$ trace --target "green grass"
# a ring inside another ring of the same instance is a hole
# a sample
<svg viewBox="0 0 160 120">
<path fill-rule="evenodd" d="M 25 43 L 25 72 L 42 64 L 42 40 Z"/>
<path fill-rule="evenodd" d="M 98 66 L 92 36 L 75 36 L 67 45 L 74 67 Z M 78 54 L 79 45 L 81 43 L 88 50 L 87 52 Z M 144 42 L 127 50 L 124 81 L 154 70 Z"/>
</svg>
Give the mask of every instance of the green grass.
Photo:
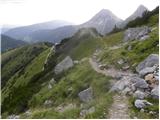
<svg viewBox="0 0 160 120">
<path fill-rule="evenodd" d="M 94 118 L 98 118 L 100 114 L 101 111 L 107 112 L 108 107 L 112 102 L 112 95 L 110 94 L 105 94 L 108 92 L 110 85 L 110 77 L 107 77 L 103 75 L 99 74 L 93 70 L 87 61 L 80 64 L 74 66 L 74 67 L 67 71 L 62 74 L 63 76 L 57 82 L 53 87 L 52 89 L 48 90 L 48 84 L 41 89 L 38 93 L 33 96 L 29 103 L 30 108 L 35 109 L 33 108 L 38 108 L 42 109 L 43 108 L 43 104 L 45 100 L 51 100 L 54 102 L 52 108 L 54 108 L 62 104 L 64 104 L 73 103 L 77 105 L 77 109 L 68 110 L 66 111 L 62 114 L 53 113 L 53 110 L 50 118 L 75 118 L 79 117 L 80 106 L 81 102 L 79 101 L 78 94 L 81 91 L 89 87 L 90 85 L 93 89 L 94 95 L 94 99 L 91 103 L 92 106 L 96 106 L 97 111 L 96 112 Z M 50 114 L 49 109 L 46 111 L 40 111 L 39 113 L 35 113 L 41 116 L 42 113 L 43 118 L 48 118 L 46 114 Z M 71 92 L 68 88 L 72 88 Z M 35 117 L 33 118 L 37 118 L 39 117 Z"/>
<path fill-rule="evenodd" d="M 9 112 L 9 113 L 14 111 L 16 113 L 23 111 L 27 106 L 28 101 L 32 95 L 33 94 L 39 89 L 40 85 L 37 81 L 42 73 L 43 73 L 43 71 L 42 69 L 45 61 L 49 52 L 49 48 L 40 54 L 33 60 L 31 62 L 21 73 L 17 73 L 9 80 L 8 81 L 7 86 L 3 88 L 2 93 L 2 112 L 6 112 L 5 111 Z"/>
<path fill-rule="evenodd" d="M 122 59 L 127 62 L 125 64 L 131 65 L 130 66 L 132 70 L 135 70 L 136 65 L 143 60 L 148 56 L 153 53 L 158 54 L 159 50 L 159 47 L 157 45 L 159 44 L 158 31 L 158 27 L 157 29 L 150 33 L 150 37 L 147 40 L 143 41 L 137 41 L 130 42 L 126 45 L 114 50 L 110 50 L 106 47 L 102 52 L 98 57 L 100 58 L 101 62 L 106 64 L 109 65 L 115 65 L 113 66 L 119 69 L 123 67 L 121 66 L 124 66 L 124 64 L 120 65 L 116 62 L 121 59 Z M 130 45 L 132 46 L 132 50 L 130 51 L 127 50 L 127 49 L 129 46 Z M 107 40 L 106 42 L 106 46 L 107 46 Z M 110 45 L 110 42 L 109 43 Z M 135 66 L 132 66 L 133 65 Z"/>
<path fill-rule="evenodd" d="M 108 35 L 103 38 L 103 42 L 106 47 L 112 47 L 110 46 L 120 45 L 118 44 L 122 43 L 123 37 L 123 32 L 119 32 L 117 33 L 113 33 L 115 34 Z"/>
<path fill-rule="evenodd" d="M 89 57 L 93 54 L 96 49 L 97 48 L 101 48 L 102 47 L 102 43 L 101 38 L 95 39 L 96 38 L 92 38 L 85 41 L 82 41 L 77 47 L 72 50 L 70 54 L 73 59 L 79 60 L 85 57 Z"/>
</svg>

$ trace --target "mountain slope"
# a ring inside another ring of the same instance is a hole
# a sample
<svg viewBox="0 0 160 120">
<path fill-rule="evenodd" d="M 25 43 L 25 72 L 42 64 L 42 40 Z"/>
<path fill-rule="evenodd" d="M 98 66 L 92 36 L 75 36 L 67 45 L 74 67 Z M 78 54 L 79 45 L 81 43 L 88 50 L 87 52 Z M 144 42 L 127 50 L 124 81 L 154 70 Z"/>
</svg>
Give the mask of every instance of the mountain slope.
<svg viewBox="0 0 160 120">
<path fill-rule="evenodd" d="M 144 60 L 151 54 L 159 54 L 159 32 L 157 17 L 159 16 L 157 12 L 157 15 L 150 16 L 146 23 L 141 26 L 133 26 L 137 33 L 139 27 L 146 25 L 150 27 L 151 31 L 146 35 L 150 36 L 143 40 L 138 38 L 128 42 L 124 41 L 125 33 L 128 29 L 121 30 L 120 32 L 112 33 L 108 35 L 102 36 L 97 32 L 95 28 L 83 28 L 79 30 L 70 38 L 63 39 L 61 43 L 54 46 L 50 43 L 39 43 L 18 48 L 6 52 L 2 54 L 2 99 L 2 118 L 22 118 L 27 119 L 31 118 L 42 119 L 56 119 L 60 118 L 67 119 L 77 118 L 100 119 L 112 118 L 113 117 L 117 119 L 117 115 L 123 118 L 137 118 L 141 119 L 158 118 L 159 114 L 159 99 L 152 97 L 150 92 L 153 86 L 143 88 L 137 87 L 138 85 L 127 81 L 136 76 L 137 82 L 138 84 L 143 79 L 143 81 L 140 85 L 148 85 L 151 83 L 146 82 L 145 78 L 139 78 L 139 74 L 137 74 L 136 69 L 137 65 Z M 141 92 L 149 94 L 150 95 L 142 98 L 152 103 L 154 105 L 143 107 L 144 111 L 135 106 L 135 101 L 140 98 L 134 96 L 137 90 Z M 59 64 L 63 62 L 61 67 L 70 64 L 68 61 L 64 61 L 67 55 L 73 63 L 73 67 L 62 71 L 58 74 L 55 73 L 55 69 Z M 112 88 L 117 88 L 117 92 L 111 92 Z M 155 73 L 159 78 L 159 71 Z M 159 85 L 156 81 L 154 84 Z M 155 61 L 151 59 L 151 63 Z M 159 96 L 156 92 L 156 97 Z M 119 106 L 119 101 L 122 101 Z M 6 83 L 4 85 L 4 79 Z M 128 91 L 129 88 L 132 91 Z M 134 29 L 132 28 L 128 30 Z"/>
<path fill-rule="evenodd" d="M 116 25 L 120 23 L 121 21 L 122 23 L 122 20 L 114 15 L 111 11 L 104 9 L 103 9 L 87 22 L 79 26 L 82 27 L 93 27 L 97 29 L 97 31 L 103 35 L 110 32 L 114 27 Z"/>
<path fill-rule="evenodd" d="M 50 29 L 56 29 L 56 28 L 68 25 L 69 25 L 73 24 L 65 21 L 55 20 L 53 21 L 47 22 L 35 24 L 27 26 L 20 27 L 12 29 L 11 29 L 8 31 L 4 33 L 6 35 L 12 37 L 16 39 L 20 39 L 22 40 L 29 41 L 28 38 L 32 32 L 39 30 Z"/>
<path fill-rule="evenodd" d="M 19 40 L 16 40 L 12 38 L 2 34 L 1 37 L 1 50 L 2 52 L 7 50 L 22 46 L 26 45 L 27 43 L 23 41 Z"/>
</svg>

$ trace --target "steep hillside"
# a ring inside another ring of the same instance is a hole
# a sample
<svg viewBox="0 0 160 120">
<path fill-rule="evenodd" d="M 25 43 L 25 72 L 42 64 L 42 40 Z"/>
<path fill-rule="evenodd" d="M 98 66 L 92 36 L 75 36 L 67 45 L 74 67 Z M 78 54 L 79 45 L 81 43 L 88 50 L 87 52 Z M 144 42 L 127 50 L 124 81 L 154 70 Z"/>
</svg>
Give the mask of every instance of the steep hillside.
<svg viewBox="0 0 160 120">
<path fill-rule="evenodd" d="M 1 51 L 3 52 L 7 50 L 15 48 L 26 45 L 27 43 L 23 41 L 19 40 L 16 40 L 7 36 L 2 34 L 1 37 Z"/>
</svg>

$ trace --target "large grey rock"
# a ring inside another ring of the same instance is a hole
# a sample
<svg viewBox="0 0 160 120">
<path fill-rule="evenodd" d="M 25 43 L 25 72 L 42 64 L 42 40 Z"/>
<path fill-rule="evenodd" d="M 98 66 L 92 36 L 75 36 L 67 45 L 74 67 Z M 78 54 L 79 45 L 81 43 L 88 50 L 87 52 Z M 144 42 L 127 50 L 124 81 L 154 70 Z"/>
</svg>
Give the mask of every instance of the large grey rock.
<svg viewBox="0 0 160 120">
<path fill-rule="evenodd" d="M 57 65 L 56 65 L 54 70 L 56 74 L 58 74 L 72 67 L 73 67 L 74 64 L 72 60 L 68 55 L 64 60 L 63 60 Z"/>
<path fill-rule="evenodd" d="M 124 35 L 124 39 L 125 43 L 127 41 L 137 40 L 136 39 L 140 40 L 144 40 L 148 38 L 148 37 L 145 36 L 148 35 L 150 31 L 151 31 L 149 27 L 145 26 L 142 27 L 130 28 L 129 28 L 125 31 Z"/>
<path fill-rule="evenodd" d="M 80 92 L 78 95 L 81 101 L 86 102 L 88 102 L 92 100 L 93 98 L 93 91 L 91 87 L 87 89 Z"/>
<path fill-rule="evenodd" d="M 156 86 L 156 87 L 152 89 L 151 94 L 152 97 L 158 99 L 159 99 L 159 86 Z"/>
<path fill-rule="evenodd" d="M 146 100 L 141 100 L 137 99 L 134 103 L 135 107 L 140 108 L 144 108 L 149 105 L 154 105 Z"/>
<path fill-rule="evenodd" d="M 132 95 L 136 98 L 139 99 L 144 99 L 145 95 L 145 93 L 138 90 Z"/>
<path fill-rule="evenodd" d="M 147 67 L 143 69 L 140 71 L 139 70 L 139 74 L 142 78 L 143 77 L 147 74 L 152 73 L 155 71 L 156 67 L 154 66 L 152 67 Z"/>
<path fill-rule="evenodd" d="M 132 76 L 131 81 L 134 85 L 136 88 L 142 88 L 143 89 L 148 88 L 148 84 L 147 83 L 144 79 L 137 77 L 133 77 Z"/>
<path fill-rule="evenodd" d="M 117 92 L 121 91 L 125 89 L 125 87 L 129 86 L 130 80 L 128 79 L 123 79 L 118 81 L 112 86 L 112 87 L 110 91 L 110 92 L 117 91 Z"/>
<path fill-rule="evenodd" d="M 154 65 L 158 65 L 159 63 L 159 55 L 157 54 L 152 54 L 150 55 L 136 67 L 136 71 L 138 72 L 147 67 L 153 67 Z"/>
</svg>

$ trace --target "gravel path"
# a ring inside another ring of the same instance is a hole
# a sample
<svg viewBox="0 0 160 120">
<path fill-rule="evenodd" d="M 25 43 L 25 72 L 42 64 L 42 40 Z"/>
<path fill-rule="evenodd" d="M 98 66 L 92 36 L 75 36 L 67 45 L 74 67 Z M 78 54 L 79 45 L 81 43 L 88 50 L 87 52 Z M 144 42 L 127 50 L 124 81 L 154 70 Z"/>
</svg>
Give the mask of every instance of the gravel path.
<svg viewBox="0 0 160 120">
<path fill-rule="evenodd" d="M 106 118 L 109 119 L 128 119 L 130 118 L 128 112 L 129 111 L 128 106 L 129 106 L 128 103 L 128 98 L 124 95 L 118 94 L 118 93 L 114 95 L 113 98 L 113 105 L 112 103 L 110 110 L 109 108 L 109 112 Z M 112 76 L 114 78 L 120 75 L 123 76 L 132 76 L 133 74 L 128 72 L 124 72 L 119 70 L 117 70 L 113 68 L 101 70 L 99 67 L 98 63 L 94 59 L 90 58 L 89 61 L 90 64 L 95 71 L 99 73 L 103 74 L 107 76 Z M 114 83 L 112 84 L 113 86 L 115 82 L 114 81 L 116 80 L 113 80 Z"/>
</svg>

